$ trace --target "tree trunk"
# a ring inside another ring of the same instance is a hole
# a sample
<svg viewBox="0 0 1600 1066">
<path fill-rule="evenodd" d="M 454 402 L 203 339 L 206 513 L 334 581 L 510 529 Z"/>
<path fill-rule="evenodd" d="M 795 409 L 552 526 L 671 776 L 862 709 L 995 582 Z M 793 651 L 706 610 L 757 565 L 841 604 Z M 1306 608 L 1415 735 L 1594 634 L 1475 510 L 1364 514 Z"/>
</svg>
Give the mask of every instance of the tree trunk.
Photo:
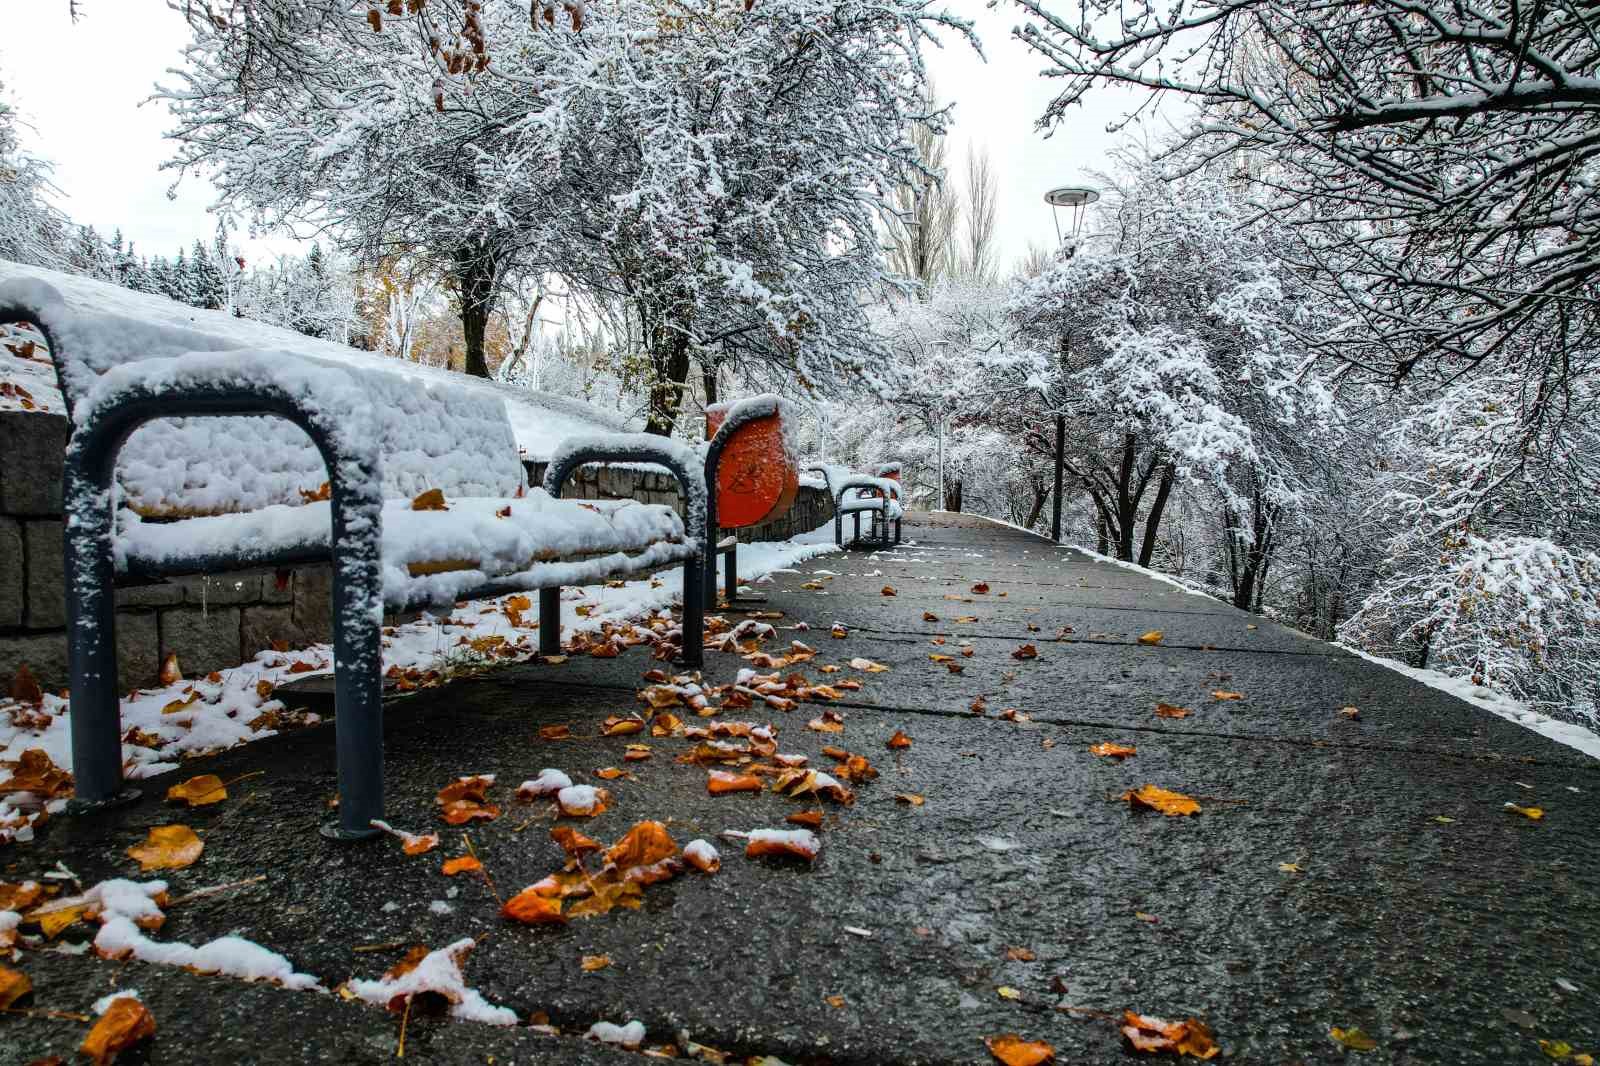
<svg viewBox="0 0 1600 1066">
<path fill-rule="evenodd" d="M 1036 483 L 1033 487 L 1033 499 L 1026 523 L 1024 523 L 1024 527 L 1031 530 L 1037 521 L 1050 494 L 1050 488 L 1048 484 L 1042 485 Z"/>
<path fill-rule="evenodd" d="M 686 330 L 669 328 L 664 324 L 656 329 L 651 354 L 653 373 L 645 432 L 669 437 L 682 404 L 684 388 L 690 371 L 689 338 Z"/>
<path fill-rule="evenodd" d="M 719 367 L 718 362 L 704 357 L 701 361 L 702 379 L 706 406 L 710 407 L 718 402 L 718 389 Z"/>
<path fill-rule="evenodd" d="M 1117 558 L 1124 561 L 1133 561 L 1133 542 L 1138 500 L 1133 494 L 1132 490 L 1136 453 L 1136 437 L 1131 433 L 1125 434 L 1122 462 L 1118 473 L 1117 524 Z"/>
<path fill-rule="evenodd" d="M 947 509 L 955 513 L 962 513 L 962 496 L 963 484 L 961 479 L 956 479 L 953 486 L 953 492 L 947 489 Z"/>
<path fill-rule="evenodd" d="M 465 342 L 465 373 L 487 379 L 491 374 L 486 360 L 485 341 L 488 324 L 493 311 L 499 279 L 499 261 L 493 251 L 480 243 L 460 250 L 455 257 L 456 281 L 459 287 L 461 317 Z"/>
<path fill-rule="evenodd" d="M 1156 495 L 1146 519 L 1143 540 L 1138 561 L 1140 566 L 1148 567 L 1156 544 L 1157 532 L 1175 477 L 1175 468 L 1169 463 L 1162 471 Z"/>
<path fill-rule="evenodd" d="M 1101 555 L 1107 555 L 1109 552 L 1109 538 L 1106 523 L 1103 517 L 1098 519 L 1096 523 L 1097 541 L 1097 552 Z"/>
</svg>

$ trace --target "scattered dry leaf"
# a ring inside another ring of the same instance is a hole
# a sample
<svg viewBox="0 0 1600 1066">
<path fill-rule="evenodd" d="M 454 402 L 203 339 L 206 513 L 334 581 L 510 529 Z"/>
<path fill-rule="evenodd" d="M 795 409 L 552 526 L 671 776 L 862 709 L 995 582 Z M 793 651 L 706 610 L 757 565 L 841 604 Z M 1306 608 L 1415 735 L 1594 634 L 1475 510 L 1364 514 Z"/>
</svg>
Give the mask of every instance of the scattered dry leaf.
<svg viewBox="0 0 1600 1066">
<path fill-rule="evenodd" d="M 1361 712 L 1356 706 L 1347 706 L 1341 708 L 1336 712 L 1339 716 L 1348 720 L 1357 721 L 1361 719 Z"/>
<path fill-rule="evenodd" d="M 1509 811 L 1520 814 L 1531 820 L 1541 820 L 1544 816 L 1544 810 L 1539 807 L 1525 807 L 1507 802 L 1504 807 Z"/>
<path fill-rule="evenodd" d="M 505 902 L 500 911 L 502 917 L 530 925 L 547 924 L 564 924 L 568 919 L 562 912 L 562 901 L 558 898 L 550 898 L 537 891 L 538 886 L 530 886 Z"/>
<path fill-rule="evenodd" d="M 164 869 L 180 869 L 191 866 L 199 857 L 205 847 L 191 828 L 181 825 L 171 825 L 151 828 L 145 841 L 126 850 L 127 854 L 141 863 L 141 872 Z"/>
<path fill-rule="evenodd" d="M 1040 1066 L 1054 1062 L 1054 1048 L 1044 1041 L 1027 1041 L 1014 1032 L 985 1038 L 985 1043 L 993 1057 L 1004 1066 Z"/>
<path fill-rule="evenodd" d="M 1230 691 L 1218 690 L 1214 690 L 1211 694 L 1214 699 L 1218 701 L 1232 701 L 1241 700 L 1244 698 L 1242 693 Z"/>
<path fill-rule="evenodd" d="M 1035 645 L 1026 642 L 1011 653 L 1011 657 L 1019 661 L 1038 659 L 1038 651 Z"/>
<path fill-rule="evenodd" d="M 1358 1027 L 1352 1027 L 1348 1029 L 1333 1026 L 1330 1031 L 1330 1036 L 1338 1043 L 1351 1050 L 1362 1052 L 1372 1051 L 1378 1047 L 1377 1042 Z"/>
<path fill-rule="evenodd" d="M 845 639 L 848 635 L 848 628 L 839 623 L 834 623 L 830 629 L 830 635 L 836 639 Z"/>
<path fill-rule="evenodd" d="M 1143 1052 L 1170 1052 L 1182 1056 L 1191 1056 L 1203 1060 L 1215 1057 L 1220 1051 L 1209 1028 L 1197 1019 L 1192 1018 L 1178 1022 L 1169 1022 L 1162 1019 L 1138 1014 L 1132 1011 L 1124 1011 L 1122 1032 L 1134 1049 Z"/>
<path fill-rule="evenodd" d="M 608 954 L 600 955 L 585 955 L 581 957 L 580 967 L 583 972 L 593 972 L 612 966 L 612 960 Z"/>
<path fill-rule="evenodd" d="M 567 739 L 571 736 L 570 726 L 564 724 L 543 725 L 539 731 L 540 739 L 548 741 L 553 741 Z"/>
<path fill-rule="evenodd" d="M 121 1052 L 153 1036 L 156 1030 L 154 1017 L 138 999 L 131 996 L 118 996 L 102 1013 L 80 1045 L 79 1052 L 90 1057 L 97 1066 L 109 1066 Z"/>
<path fill-rule="evenodd" d="M 184 803 L 191 807 L 205 806 L 220 802 L 227 798 L 227 792 L 219 776 L 212 774 L 206 774 L 189 778 L 179 784 L 169 787 L 166 794 L 166 800 Z"/>
<path fill-rule="evenodd" d="M 43 698 L 42 689 L 26 664 L 18 665 L 10 686 L 10 695 L 12 699 L 35 706 L 41 705 Z"/>
<path fill-rule="evenodd" d="M 989 585 L 985 582 L 978 582 L 972 586 L 972 592 L 978 594 L 987 594 L 990 590 Z"/>
<path fill-rule="evenodd" d="M 740 792 L 762 792 L 765 786 L 760 778 L 749 774 L 740 774 L 714 769 L 708 771 L 707 788 L 709 795 L 719 795 Z"/>
<path fill-rule="evenodd" d="M 1139 643 L 1143 645 L 1152 646 L 1160 644 L 1164 638 L 1164 632 L 1160 630 L 1151 630 L 1144 633 L 1137 638 Z"/>
<path fill-rule="evenodd" d="M 411 508 L 415 511 L 443 511 L 449 509 L 441 489 L 434 488 L 421 493 L 412 500 Z"/>
<path fill-rule="evenodd" d="M 755 830 L 748 835 L 745 855 L 750 858 L 763 857 L 792 857 L 804 859 L 808 862 L 814 861 L 820 850 L 820 840 L 808 829 L 790 830 Z"/>
<path fill-rule="evenodd" d="M 872 673 L 887 672 L 890 668 L 885 665 L 866 658 L 857 657 L 850 660 L 848 665 L 853 669 L 864 672 Z"/>
<path fill-rule="evenodd" d="M 32 992 L 31 980 L 26 974 L 19 970 L 0 965 L 0 1012 L 9 1009 L 20 999 Z"/>
<path fill-rule="evenodd" d="M 1136 754 L 1136 747 L 1109 742 L 1100 742 L 1090 746 L 1089 750 L 1093 755 L 1122 759 Z"/>
<path fill-rule="evenodd" d="M 999 997 L 1003 999 L 1015 1001 L 1022 999 L 1022 993 L 1016 988 L 1008 986 L 999 986 L 996 990 Z"/>
<path fill-rule="evenodd" d="M 1195 814 L 1200 812 L 1199 804 L 1193 799 L 1183 794 L 1159 788 L 1150 783 L 1138 789 L 1125 792 L 1122 797 L 1135 809 L 1144 808 L 1157 811 L 1168 816 L 1183 816 Z"/>
<path fill-rule="evenodd" d="M 926 622 L 936 622 L 940 620 L 937 615 L 929 611 L 924 611 L 922 618 Z"/>
<path fill-rule="evenodd" d="M 645 721 L 642 717 L 635 715 L 613 715 L 607 717 L 602 723 L 601 732 L 602 736 L 619 736 L 630 735 L 643 732 L 646 725 Z"/>
<path fill-rule="evenodd" d="M 483 870 L 483 864 L 478 858 L 472 855 L 463 855 L 445 861 L 441 868 L 441 873 L 446 876 L 454 876 L 461 873 L 474 873 Z"/>
<path fill-rule="evenodd" d="M 798 825 L 810 829 L 820 828 L 823 818 L 823 813 L 819 810 L 809 810 L 791 814 L 785 819 L 788 823 Z"/>
<path fill-rule="evenodd" d="M 887 597 L 892 597 L 896 595 L 896 588 L 886 585 L 881 588 L 881 595 Z"/>
<path fill-rule="evenodd" d="M 897 801 L 910 806 L 920 807 L 925 804 L 925 797 L 919 794 L 911 793 L 896 793 L 893 798 Z"/>
<path fill-rule="evenodd" d="M 903 731 L 897 730 L 895 732 L 887 742 L 887 747 L 892 750 L 899 750 L 909 748 L 912 744 L 912 740 Z"/>
<path fill-rule="evenodd" d="M 499 807 L 486 801 L 486 791 L 494 782 L 493 775 L 478 775 L 467 777 L 462 777 L 441 789 L 436 795 L 436 803 L 441 809 L 441 818 L 449 825 L 460 825 L 477 820 L 487 821 L 498 817 L 501 812 Z"/>
<path fill-rule="evenodd" d="M 0 763 L 10 768 L 10 777 L 0 784 L 0 794 L 21 791 L 33 793 L 46 799 L 62 798 L 71 794 L 73 790 L 73 778 L 69 772 L 55 766 L 43 748 L 31 748 L 24 751 L 16 763 Z"/>
<path fill-rule="evenodd" d="M 1182 719 L 1193 713 L 1190 709 L 1164 703 L 1157 703 L 1155 711 L 1156 716 L 1161 718 Z"/>
<path fill-rule="evenodd" d="M 163 660 L 158 676 L 158 680 L 162 686 L 174 685 L 184 680 L 176 652 L 169 652 Z"/>
<path fill-rule="evenodd" d="M 843 1009 L 846 1005 L 846 1000 L 842 995 L 836 994 L 824 996 L 824 1002 L 836 1009 Z"/>
<path fill-rule="evenodd" d="M 1036 961 L 1037 955 L 1030 949 L 1025 947 L 1015 946 L 1007 948 L 1006 957 L 1010 960 L 1014 961 L 1029 962 Z"/>
</svg>

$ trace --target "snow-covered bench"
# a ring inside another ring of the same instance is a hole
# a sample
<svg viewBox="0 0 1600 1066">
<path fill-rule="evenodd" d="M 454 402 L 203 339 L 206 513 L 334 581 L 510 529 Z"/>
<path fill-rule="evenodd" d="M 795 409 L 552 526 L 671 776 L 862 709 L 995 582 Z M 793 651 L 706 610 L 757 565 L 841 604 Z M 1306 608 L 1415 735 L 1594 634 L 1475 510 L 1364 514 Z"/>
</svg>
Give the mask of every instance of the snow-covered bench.
<svg viewBox="0 0 1600 1066">
<path fill-rule="evenodd" d="M 721 536 L 721 532 L 761 525 L 792 508 L 800 485 L 795 421 L 785 401 L 771 393 L 734 402 L 709 406 L 705 412 L 708 441 L 704 463 L 704 475 L 708 493 L 707 528 L 716 542 L 711 554 L 725 558 L 724 594 L 729 607 L 737 605 L 737 535 Z M 707 558 L 705 607 L 716 608 L 716 568 L 714 558 Z"/>
<path fill-rule="evenodd" d="M 848 513 L 853 517 L 854 533 L 850 546 L 886 547 L 900 543 L 903 510 L 900 498 L 899 464 L 890 464 L 879 469 L 888 472 L 889 476 L 872 476 L 850 472 L 847 468 L 829 464 L 817 464 L 806 469 L 808 473 L 815 471 L 821 474 L 834 505 L 835 541 L 839 546 L 846 547 L 843 537 L 843 516 Z M 870 515 L 869 536 L 864 539 L 861 530 L 862 513 Z"/>
<path fill-rule="evenodd" d="M 682 563 L 686 588 L 682 654 L 691 666 L 700 662 L 705 490 L 699 458 L 680 444 L 641 434 L 603 434 L 566 442 L 550 463 L 546 489 L 529 489 L 502 399 L 490 393 L 297 354 L 295 334 L 268 331 L 284 347 L 262 347 L 263 327 L 212 320 L 205 331 L 184 320 L 191 308 L 90 284 L 55 285 L 16 275 L 0 282 L 0 321 L 28 323 L 45 336 L 72 424 L 63 479 L 72 748 L 78 810 L 124 799 L 113 593 L 119 576 L 153 577 L 332 562 L 339 820 L 324 831 L 338 839 L 366 838 L 383 812 L 381 628 L 384 613 L 515 591 L 541 590 L 540 650 L 559 650 L 559 589 Z M 687 505 L 688 525 L 669 506 L 581 502 L 557 499 L 565 477 L 582 462 L 616 460 L 661 464 L 678 477 Z"/>
</svg>

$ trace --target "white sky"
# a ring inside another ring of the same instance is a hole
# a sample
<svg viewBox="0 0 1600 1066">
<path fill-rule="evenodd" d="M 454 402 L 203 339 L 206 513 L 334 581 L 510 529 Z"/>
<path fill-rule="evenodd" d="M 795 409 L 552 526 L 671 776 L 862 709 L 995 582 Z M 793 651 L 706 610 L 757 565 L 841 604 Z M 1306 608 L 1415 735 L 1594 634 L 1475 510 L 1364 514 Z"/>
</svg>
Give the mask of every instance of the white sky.
<svg viewBox="0 0 1600 1066">
<path fill-rule="evenodd" d="M 157 80 L 173 80 L 164 72 L 178 64 L 187 33 L 183 20 L 161 0 L 83 0 L 85 15 L 76 26 L 69 21 L 67 0 L 0 0 L 0 82 L 33 130 L 29 146 L 55 163 L 55 182 L 64 194 L 62 206 L 80 223 L 92 224 L 107 237 L 118 226 L 142 254 L 172 254 L 198 237 L 209 241 L 217 220 L 206 212 L 213 192 L 206 181 L 189 175 L 169 197 L 175 173 L 159 169 L 168 152 L 162 136 L 169 122 L 165 106 L 146 102 Z M 1019 17 L 1011 7 L 989 10 L 980 0 L 950 0 L 952 9 L 975 23 L 989 61 L 981 61 L 966 45 L 953 42 L 927 56 L 940 98 L 956 102 L 955 127 L 949 140 L 950 170 L 961 174 L 969 142 L 988 150 L 1000 179 L 998 234 L 1001 263 L 1008 265 L 1024 253 L 1029 242 L 1053 244 L 1055 227 L 1041 194 L 1051 186 L 1085 182 L 1085 171 L 1104 167 L 1105 152 L 1117 141 L 1104 127 L 1130 105 L 1128 95 L 1104 90 L 1047 139 L 1033 131 L 1033 123 L 1055 91 L 1055 83 L 1038 75 L 1042 63 L 1008 35 Z M 288 238 L 251 240 L 240 234 L 237 239 L 253 256 L 294 247 Z"/>
</svg>

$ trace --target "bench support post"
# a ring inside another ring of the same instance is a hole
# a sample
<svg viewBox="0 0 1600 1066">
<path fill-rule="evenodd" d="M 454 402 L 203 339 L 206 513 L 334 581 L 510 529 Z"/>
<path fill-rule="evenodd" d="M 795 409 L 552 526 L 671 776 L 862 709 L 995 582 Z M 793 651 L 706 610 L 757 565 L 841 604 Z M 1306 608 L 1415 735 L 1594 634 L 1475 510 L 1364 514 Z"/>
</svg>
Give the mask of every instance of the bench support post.
<svg viewBox="0 0 1600 1066">
<path fill-rule="evenodd" d="M 560 618 L 560 588 L 543 588 L 538 590 L 539 601 L 539 654 L 546 657 L 561 654 Z"/>
<path fill-rule="evenodd" d="M 383 817 L 381 479 L 374 435 L 363 419 L 341 426 L 341 417 L 306 409 L 297 393 L 268 381 L 241 382 L 223 367 L 215 380 L 190 381 L 174 391 L 159 383 L 131 386 L 94 408 L 87 419 L 75 426 L 66 451 L 63 479 L 65 526 L 64 558 L 71 696 L 70 721 L 76 793 L 72 808 L 78 811 L 102 807 L 138 795 L 123 789 L 115 627 L 113 474 L 118 451 L 137 427 L 155 418 L 274 414 L 300 425 L 317 447 L 329 471 L 333 586 L 337 769 L 340 806 L 338 821 L 323 828 L 323 835 L 344 841 L 379 835 L 370 822 Z M 226 568 L 239 560 L 210 556 L 164 562 L 166 573 L 189 573 Z"/>
</svg>

